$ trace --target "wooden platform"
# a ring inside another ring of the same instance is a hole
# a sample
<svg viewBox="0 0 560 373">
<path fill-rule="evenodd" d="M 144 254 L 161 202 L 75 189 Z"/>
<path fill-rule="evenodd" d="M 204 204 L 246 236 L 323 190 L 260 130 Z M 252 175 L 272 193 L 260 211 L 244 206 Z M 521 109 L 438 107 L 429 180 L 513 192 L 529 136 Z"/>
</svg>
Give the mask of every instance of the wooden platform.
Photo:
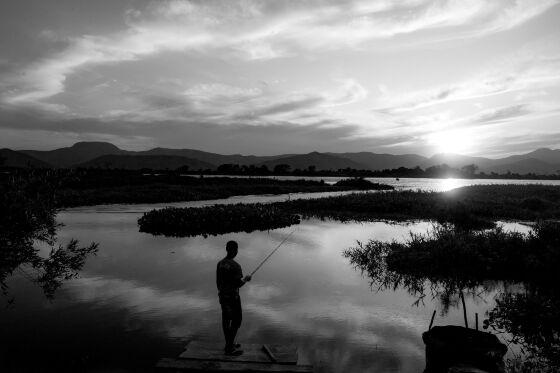
<svg viewBox="0 0 560 373">
<path fill-rule="evenodd" d="M 298 358 L 297 353 L 297 348 L 283 345 L 243 344 L 241 348 L 244 352 L 241 356 L 226 356 L 223 351 L 223 346 L 210 343 L 192 341 L 186 346 L 185 351 L 176 358 L 166 358 L 162 359 L 157 363 L 156 368 L 171 371 L 216 372 L 251 372 L 255 373 L 260 372 L 302 373 L 313 372 L 313 367 L 306 365 L 297 365 Z"/>
</svg>

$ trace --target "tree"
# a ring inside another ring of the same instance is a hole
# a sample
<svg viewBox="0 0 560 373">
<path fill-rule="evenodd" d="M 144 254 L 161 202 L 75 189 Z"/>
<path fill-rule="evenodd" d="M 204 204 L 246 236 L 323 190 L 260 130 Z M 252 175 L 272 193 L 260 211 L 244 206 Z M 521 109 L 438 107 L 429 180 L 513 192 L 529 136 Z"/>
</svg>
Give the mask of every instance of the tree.
<svg viewBox="0 0 560 373">
<path fill-rule="evenodd" d="M 77 277 L 88 256 L 97 252 L 97 243 L 84 247 L 79 247 L 77 241 L 73 240 L 66 246 L 58 245 L 56 241 L 56 231 L 59 225 L 56 221 L 56 191 L 61 185 L 61 172 L 32 170 L 34 171 L 18 173 L 12 176 L 0 185 L 0 209 L 2 213 L 0 217 L 0 287 L 2 295 L 7 296 L 8 292 L 7 279 L 14 271 L 18 270 L 24 273 L 42 288 L 46 296 L 51 298 L 58 287 L 66 280 Z M 40 255 L 35 245 L 38 241 L 51 247 L 50 255 L 46 258 Z M 30 269 L 34 274 L 25 272 Z"/>
<path fill-rule="evenodd" d="M 290 172 L 291 166 L 287 164 L 279 164 L 275 166 L 273 172 L 275 174 L 286 174 Z"/>
<path fill-rule="evenodd" d="M 178 167 L 176 171 L 181 174 L 182 173 L 187 173 L 189 170 L 189 166 L 187 165 L 183 165 L 183 166 Z"/>
<path fill-rule="evenodd" d="M 466 165 L 461 168 L 461 171 L 465 174 L 470 175 L 474 175 L 476 171 L 478 168 L 478 166 L 474 164 L 469 164 L 471 165 Z"/>
</svg>

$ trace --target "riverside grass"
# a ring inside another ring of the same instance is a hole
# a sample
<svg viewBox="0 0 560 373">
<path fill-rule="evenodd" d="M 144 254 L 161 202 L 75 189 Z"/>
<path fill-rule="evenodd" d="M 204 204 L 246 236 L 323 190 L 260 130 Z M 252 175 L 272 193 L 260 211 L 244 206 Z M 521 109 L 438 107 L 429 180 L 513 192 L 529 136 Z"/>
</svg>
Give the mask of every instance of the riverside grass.
<svg viewBox="0 0 560 373">
<path fill-rule="evenodd" d="M 70 207 L 90 205 L 124 203 L 128 204 L 141 203 L 160 203 L 205 200 L 220 199 L 234 196 L 251 195 L 301 193 L 330 192 L 358 190 L 393 190 L 392 186 L 370 182 L 363 179 L 352 179 L 348 182 L 331 185 L 327 184 L 322 181 L 308 180 L 284 180 L 261 178 L 197 177 L 170 175 L 143 175 L 136 173 L 123 173 L 111 172 L 95 174 L 91 170 L 83 173 L 76 172 L 77 176 L 68 177 L 68 182 L 62 183 L 62 187 L 57 192 L 57 199 L 59 207 Z"/>
<path fill-rule="evenodd" d="M 138 221 L 141 231 L 172 236 L 187 236 L 273 229 L 299 223 L 300 218 L 316 218 L 337 220 L 342 222 L 357 221 L 392 220 L 398 221 L 415 220 L 421 219 L 437 221 L 444 224 L 449 223 L 460 229 L 481 229 L 493 227 L 496 220 L 524 220 L 533 221 L 545 219 L 560 219 L 560 187 L 537 185 L 486 185 L 465 187 L 447 192 L 435 192 L 413 191 L 358 193 L 341 196 L 315 199 L 304 199 L 265 204 L 260 203 L 237 205 L 217 205 L 200 208 L 186 208 L 159 210 L 153 210 L 144 214 Z M 227 219 L 240 220 L 234 224 L 230 224 Z"/>
</svg>

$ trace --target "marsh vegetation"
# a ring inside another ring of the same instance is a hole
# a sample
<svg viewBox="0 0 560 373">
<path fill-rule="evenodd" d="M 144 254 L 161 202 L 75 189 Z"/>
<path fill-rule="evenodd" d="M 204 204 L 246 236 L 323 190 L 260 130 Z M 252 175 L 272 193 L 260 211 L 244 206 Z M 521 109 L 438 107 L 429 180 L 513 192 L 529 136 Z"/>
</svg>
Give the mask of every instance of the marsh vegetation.
<svg viewBox="0 0 560 373">
<path fill-rule="evenodd" d="M 476 297 L 497 291 L 495 307 L 487 312 L 483 325 L 487 329 L 503 337 L 507 343 L 520 346 L 521 354 L 507 363 L 511 371 L 532 371 L 536 369 L 553 372 L 560 367 L 560 295 L 555 285 L 559 281 L 558 267 L 560 263 L 560 223 L 545 222 L 536 224 L 531 232 L 526 235 L 516 232 L 507 232 L 500 228 L 484 231 L 473 231 L 457 230 L 450 226 L 436 227 L 427 234 L 411 234 L 409 239 L 403 242 L 371 240 L 344 251 L 344 255 L 352 265 L 368 277 L 373 290 L 405 288 L 420 304 L 428 296 L 441 302 L 444 311 L 453 306 L 459 306 L 466 296 Z M 518 285 L 509 287 L 496 285 L 503 282 Z"/>
<path fill-rule="evenodd" d="M 216 235 L 232 232 L 250 232 L 258 230 L 267 230 L 286 227 L 300 223 L 300 217 L 280 209 L 274 204 L 258 204 L 252 205 L 237 204 L 233 205 L 216 205 L 208 207 L 194 208 L 176 208 L 170 207 L 149 212 L 138 220 L 141 232 L 147 232 L 157 235 L 177 236 Z"/>
<path fill-rule="evenodd" d="M 225 206 L 217 205 L 196 209 L 191 208 L 159 210 L 154 210 L 145 214 L 139 221 L 141 232 L 162 233 L 175 236 L 205 234 L 216 231 L 215 225 L 224 224 L 221 233 L 272 229 L 289 223 L 296 224 L 300 221 L 295 217 L 330 219 L 341 221 L 373 221 L 382 219 L 399 221 L 420 219 L 437 221 L 443 224 L 450 224 L 461 229 L 471 229 L 492 228 L 497 220 L 522 220 L 555 219 L 560 218 L 560 187 L 536 185 L 496 185 L 492 186 L 474 186 L 461 188 L 448 192 L 407 191 L 363 193 L 324 198 L 295 200 L 267 204 L 257 203 L 240 206 Z M 221 220 L 219 216 L 234 217 L 240 221 L 235 224 L 230 224 Z M 171 227 L 167 226 L 171 221 L 175 221 Z"/>
<path fill-rule="evenodd" d="M 282 180 L 262 178 L 245 178 L 186 176 L 178 172 L 164 171 L 157 173 L 146 171 L 87 169 L 29 170 L 20 169 L 1 174 L 0 183 L 5 183 L 11 176 L 23 180 L 29 177 L 42 175 L 57 183 L 53 198 L 57 207 L 69 207 L 108 204 L 160 203 L 220 199 L 236 196 L 269 194 L 273 195 L 295 193 L 332 192 L 354 190 L 392 190 L 393 186 L 372 183 L 363 179 L 357 179 L 335 185 L 329 185 L 322 181 L 308 180 Z"/>
</svg>

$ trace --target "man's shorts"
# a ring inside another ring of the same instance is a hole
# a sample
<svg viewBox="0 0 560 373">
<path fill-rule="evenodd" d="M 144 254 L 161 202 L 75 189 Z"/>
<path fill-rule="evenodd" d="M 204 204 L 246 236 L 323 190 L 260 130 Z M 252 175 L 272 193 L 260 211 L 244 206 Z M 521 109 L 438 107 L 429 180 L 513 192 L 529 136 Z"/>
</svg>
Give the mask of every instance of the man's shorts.
<svg viewBox="0 0 560 373">
<path fill-rule="evenodd" d="M 225 320 L 232 320 L 240 322 L 242 318 L 242 311 L 240 298 L 237 294 L 236 296 L 220 296 L 220 302 L 222 310 L 222 318 Z"/>
</svg>

